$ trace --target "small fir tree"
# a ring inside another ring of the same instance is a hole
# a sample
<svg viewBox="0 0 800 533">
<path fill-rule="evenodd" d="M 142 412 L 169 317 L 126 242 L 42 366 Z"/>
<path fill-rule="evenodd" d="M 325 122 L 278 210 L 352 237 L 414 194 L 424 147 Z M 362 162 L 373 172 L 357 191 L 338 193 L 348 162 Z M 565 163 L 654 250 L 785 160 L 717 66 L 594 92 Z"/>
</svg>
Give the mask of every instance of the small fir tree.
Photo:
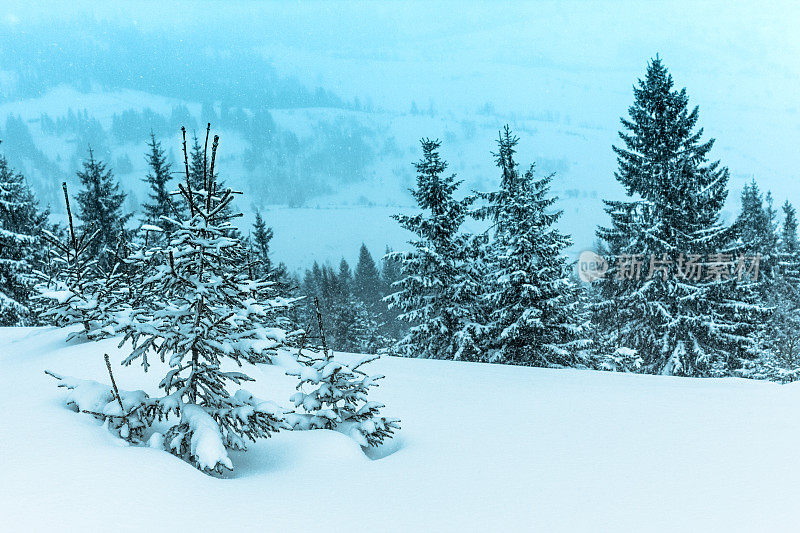
<svg viewBox="0 0 800 533">
<path fill-rule="evenodd" d="M 253 231 L 252 238 L 254 246 L 255 258 L 258 262 L 258 268 L 259 276 L 270 276 L 273 272 L 272 262 L 270 256 L 270 243 L 273 237 L 273 232 L 272 228 L 268 227 L 261 216 L 260 212 L 256 211 L 255 222 L 253 226 Z"/>
<path fill-rule="evenodd" d="M 283 414 L 274 404 L 257 400 L 244 390 L 232 396 L 228 391 L 228 384 L 252 380 L 245 373 L 222 370 L 223 362 L 265 361 L 288 341 L 282 314 L 291 302 L 276 296 L 270 282 L 248 279 L 243 242 L 230 231 L 232 217 L 229 208 L 235 194 L 229 188 L 221 192 L 213 184 L 214 164 L 218 140 L 215 135 L 208 176 L 208 187 L 200 190 L 180 185 L 190 218 L 172 221 L 176 229 L 168 249 L 156 248 L 144 251 L 133 258 L 143 276 L 137 287 L 148 305 L 129 309 L 120 318 L 124 341 L 132 341 L 132 351 L 123 364 L 140 360 L 146 370 L 149 365 L 148 354 L 153 353 L 169 364 L 170 369 L 160 384 L 166 395 L 149 403 L 148 407 L 156 418 L 166 417 L 171 412 L 180 412 L 181 420 L 166 433 L 164 443 L 168 450 L 205 470 L 216 471 L 232 467 L 226 449 L 244 449 L 246 440 L 267 437 L 285 426 Z M 211 454 L 201 452 L 195 444 L 204 434 L 215 444 Z"/>
<path fill-rule="evenodd" d="M 83 326 L 81 330 L 70 334 L 68 340 L 74 338 L 96 340 L 115 334 L 112 315 L 130 294 L 119 272 L 120 262 L 116 262 L 115 267 L 105 273 L 99 271 L 97 261 L 91 253 L 95 240 L 99 238 L 100 229 L 87 234 L 85 226 L 80 234 L 75 227 L 66 183 L 62 183 L 68 223 L 67 234 L 62 238 L 47 229 L 41 233 L 50 244 L 50 268 L 40 274 L 40 282 L 36 287 L 41 320 L 63 328 L 77 323 Z"/>
<path fill-rule="evenodd" d="M 296 420 L 295 427 L 299 429 L 337 429 L 351 436 L 363 447 L 381 445 L 386 438 L 391 438 L 395 430 L 399 428 L 399 419 L 380 417 L 380 411 L 385 405 L 366 399 L 370 388 L 377 386 L 377 381 L 383 379 L 383 375 L 368 375 L 361 369 L 364 365 L 377 359 L 376 355 L 365 356 L 350 366 L 336 360 L 333 353 L 328 350 L 320 303 L 315 299 L 315 310 L 322 351 L 303 351 L 304 340 L 298 355 L 299 368 L 286 373 L 298 377 L 297 392 L 290 398 L 296 407 L 301 407 L 305 416 Z"/>
</svg>

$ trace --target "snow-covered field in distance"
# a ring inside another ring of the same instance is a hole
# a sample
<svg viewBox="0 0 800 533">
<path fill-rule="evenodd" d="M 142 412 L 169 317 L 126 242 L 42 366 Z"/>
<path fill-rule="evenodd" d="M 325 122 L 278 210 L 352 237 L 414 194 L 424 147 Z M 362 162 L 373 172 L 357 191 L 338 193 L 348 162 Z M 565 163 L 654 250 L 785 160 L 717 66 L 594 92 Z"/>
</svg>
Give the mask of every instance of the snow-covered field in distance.
<svg viewBox="0 0 800 533">
<path fill-rule="evenodd" d="M 145 375 L 139 367 L 119 368 L 122 353 L 113 339 L 91 344 L 64 344 L 65 331 L 48 328 L 0 328 L 0 514 L 4 531 L 23 531 L 108 529 L 123 531 L 231 530 L 240 531 L 690 531 L 796 530 L 796 503 L 799 496 L 797 455 L 799 386 L 734 379 L 697 379 L 519 367 L 386 357 L 372 364 L 372 371 L 387 375 L 370 397 L 386 404 L 385 414 L 402 418 L 402 429 L 386 447 L 368 458 L 350 438 L 332 431 L 283 432 L 232 455 L 235 471 L 227 480 L 209 477 L 164 451 L 126 446 L 90 417 L 70 411 L 64 404 L 65 393 L 43 370 L 108 382 L 102 354 L 109 352 L 120 388 L 154 390 L 159 368 Z M 246 387 L 258 396 L 287 405 L 295 381 L 276 366 L 246 367 L 245 371 L 258 380 Z"/>
</svg>

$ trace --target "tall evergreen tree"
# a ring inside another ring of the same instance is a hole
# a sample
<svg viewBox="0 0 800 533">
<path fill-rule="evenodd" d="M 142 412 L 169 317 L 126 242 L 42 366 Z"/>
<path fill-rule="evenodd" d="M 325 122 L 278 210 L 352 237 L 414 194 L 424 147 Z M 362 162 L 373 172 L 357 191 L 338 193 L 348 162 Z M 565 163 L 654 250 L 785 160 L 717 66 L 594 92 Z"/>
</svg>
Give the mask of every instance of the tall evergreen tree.
<svg viewBox="0 0 800 533">
<path fill-rule="evenodd" d="M 270 254 L 270 243 L 273 237 L 273 228 L 267 227 L 259 211 L 256 211 L 255 222 L 253 226 L 253 234 L 252 236 L 256 258 L 259 262 L 259 269 L 262 275 L 269 275 L 273 269 Z"/>
<path fill-rule="evenodd" d="M 586 345 L 586 319 L 579 293 L 581 289 L 569 276 L 565 253 L 572 240 L 554 227 L 562 212 L 552 209 L 557 198 L 549 195 L 550 184 L 554 175 L 535 177 L 533 166 L 521 173 L 514 156 L 518 140 L 506 125 L 498 141 L 498 151 L 495 155 L 497 165 L 501 170 L 500 189 L 494 192 L 478 194 L 487 204 L 477 212 L 478 218 L 488 218 L 493 222 L 494 238 L 486 254 L 484 295 L 488 309 L 488 320 L 484 334 L 487 356 L 491 360 L 540 366 L 574 366 L 580 362 L 578 351 Z"/>
<path fill-rule="evenodd" d="M 398 215 L 394 217 L 402 227 L 414 233 L 416 237 L 411 243 L 413 251 L 394 254 L 402 263 L 402 278 L 394 286 L 395 292 L 386 297 L 390 304 L 400 309 L 400 318 L 410 323 L 409 333 L 396 346 L 397 352 L 408 356 L 450 359 L 477 359 L 475 303 L 480 280 L 472 277 L 466 267 L 470 238 L 459 231 L 473 199 L 456 200 L 453 195 L 461 182 L 455 180 L 455 175 L 444 176 L 448 164 L 439 156 L 440 141 L 422 139 L 423 158 L 414 165 L 417 171 L 417 184 L 412 194 L 422 212 L 415 215 Z"/>
<path fill-rule="evenodd" d="M 798 228 L 798 223 L 795 208 L 787 199 L 782 207 L 783 217 L 778 245 L 778 261 L 780 276 L 793 285 L 800 287 L 800 243 L 797 236 Z"/>
<path fill-rule="evenodd" d="M 171 179 L 171 165 L 167 160 L 165 153 L 157 139 L 151 131 L 151 139 L 149 145 L 150 151 L 147 157 L 149 171 L 144 180 L 149 186 L 149 200 L 142 205 L 143 213 L 142 223 L 160 227 L 169 235 L 173 229 L 173 224 L 166 219 L 174 220 L 180 209 L 175 207 L 175 201 L 170 193 L 169 186 Z"/>
<path fill-rule="evenodd" d="M 775 273 L 778 261 L 778 243 L 779 237 L 777 231 L 776 213 L 772 206 L 772 199 L 768 192 L 765 198 L 761 193 L 756 181 L 752 179 L 751 183 L 745 185 L 741 195 L 741 210 L 734 225 L 742 252 L 751 255 L 760 255 L 760 262 L 761 280 L 767 282 Z"/>
<path fill-rule="evenodd" d="M 775 255 L 775 268 L 770 273 L 770 278 L 760 285 L 759 296 L 769 308 L 769 315 L 755 337 L 759 351 L 759 359 L 749 368 L 745 368 L 745 375 L 785 382 L 790 382 L 800 379 L 800 249 L 798 249 L 797 222 L 794 207 L 787 200 L 782 207 L 784 216 L 776 251 L 771 255 Z M 772 214 L 768 204 L 764 210 L 764 226 L 771 229 L 775 227 L 770 219 Z M 743 206 L 747 192 L 752 198 L 754 182 L 743 195 Z M 770 238 L 766 243 L 775 243 Z"/>
<path fill-rule="evenodd" d="M 377 311 L 379 302 L 381 295 L 381 281 L 379 273 L 374 260 L 368 249 L 363 242 L 359 251 L 359 256 L 353 279 L 353 294 L 363 302 L 370 308 Z"/>
<path fill-rule="evenodd" d="M 780 270 L 779 234 L 777 230 L 776 213 L 774 209 L 771 194 L 762 195 L 754 178 L 749 184 L 745 184 L 741 196 L 741 210 L 734 224 L 736 244 L 741 253 L 758 258 L 759 266 L 759 275 L 733 288 L 729 296 L 760 310 L 760 320 L 750 326 L 748 335 L 751 340 L 748 350 L 752 358 L 762 361 L 772 359 L 777 346 L 774 342 L 775 334 L 773 329 L 791 325 L 786 320 L 789 309 L 781 299 L 789 296 L 791 288 L 782 277 Z"/>
<path fill-rule="evenodd" d="M 740 250 L 732 246 L 733 233 L 720 222 L 720 213 L 727 195 L 728 169 L 707 160 L 714 140 L 701 142 L 703 129 L 696 129 L 699 114 L 698 107 L 689 110 L 686 89 L 673 90 L 673 78 L 657 56 L 649 63 L 645 77 L 634 89 L 634 103 L 629 109 L 630 119 L 621 118 L 623 147 L 614 147 L 619 167 L 615 175 L 631 198 L 626 201 L 606 201 L 606 209 L 611 218 L 611 227 L 598 229 L 598 233 L 611 256 L 611 266 L 600 284 L 601 301 L 596 313 L 611 345 L 635 350 L 643 362 L 643 370 L 656 373 L 698 376 L 726 374 L 738 365 L 737 358 L 745 356 L 751 343 L 747 337 L 761 310 L 736 298 L 736 277 L 731 263 Z"/>
<path fill-rule="evenodd" d="M 395 339 L 399 339 L 405 336 L 407 327 L 405 322 L 399 319 L 400 312 L 396 307 L 392 308 L 384 298 L 395 291 L 394 284 L 402 279 L 402 262 L 389 246 L 386 246 L 384 254 L 381 261 L 381 298 L 382 302 L 381 312 L 383 325 L 382 329 L 387 337 Z"/>
<path fill-rule="evenodd" d="M 6 158 L 0 155 L 0 326 L 30 325 L 35 323 L 36 317 L 30 314 L 30 296 L 35 283 L 34 268 L 45 259 L 39 236 L 46 226 L 47 212 L 40 211 L 36 200 L 24 177 L 9 166 Z"/>
<path fill-rule="evenodd" d="M 84 161 L 82 170 L 77 172 L 77 176 L 83 188 L 77 195 L 78 209 L 77 217 L 81 220 L 85 233 L 98 232 L 87 252 L 98 261 L 101 270 L 109 270 L 113 265 L 117 248 L 130 215 L 124 214 L 122 208 L 126 195 L 121 190 L 110 169 L 102 162 L 96 159 L 90 148 L 88 159 Z"/>
<path fill-rule="evenodd" d="M 351 294 L 353 279 L 352 271 L 347 261 L 343 257 L 340 262 L 337 280 L 342 294 Z"/>
<path fill-rule="evenodd" d="M 780 244 L 781 252 L 787 254 L 792 255 L 797 254 L 799 249 L 797 233 L 798 224 L 796 216 L 796 210 L 787 199 L 782 207 L 784 218 L 781 231 L 781 237 Z"/>
</svg>

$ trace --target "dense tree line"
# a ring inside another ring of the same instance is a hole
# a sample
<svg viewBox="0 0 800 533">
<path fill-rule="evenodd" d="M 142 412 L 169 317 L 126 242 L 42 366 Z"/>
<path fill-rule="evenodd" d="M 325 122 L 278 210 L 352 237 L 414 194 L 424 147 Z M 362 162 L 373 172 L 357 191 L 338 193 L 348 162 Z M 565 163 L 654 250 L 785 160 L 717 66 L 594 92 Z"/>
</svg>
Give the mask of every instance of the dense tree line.
<svg viewBox="0 0 800 533">
<path fill-rule="evenodd" d="M 251 279 L 264 279 L 280 297 L 298 302 L 285 316 L 310 339 L 321 339 L 323 322 L 327 344 L 333 350 L 368 353 L 386 351 L 407 356 L 555 367 L 579 367 L 693 376 L 741 375 L 787 381 L 798 378 L 800 343 L 800 256 L 795 209 L 787 200 L 778 210 L 754 180 L 742 189 L 738 217 L 726 224 L 721 213 L 728 194 L 729 169 L 711 158 L 714 139 L 704 139 L 697 107 L 690 107 L 686 89 L 675 89 L 672 77 L 659 58 L 654 58 L 634 90 L 634 101 L 622 123 L 615 178 L 625 187 L 627 198 L 605 201 L 610 223 L 598 229 L 597 253 L 607 261 L 608 270 L 592 283 L 581 283 L 565 254 L 572 240 L 556 227 L 560 214 L 550 188 L 556 175 L 540 175 L 533 164 L 523 169 L 518 162 L 518 139 L 508 127 L 501 131 L 494 156 L 498 175 L 495 190 L 466 193 L 440 153 L 441 142 L 423 138 L 414 195 L 418 212 L 395 217 L 414 236 L 407 251 L 388 250 L 378 259 L 362 244 L 354 270 L 344 258 L 338 266 L 315 264 L 298 279 L 270 256 L 271 230 L 259 212 L 247 235 L 229 223 L 223 233 L 243 242 L 242 264 Z M 195 136 L 187 141 L 186 159 L 177 164 L 186 174 L 186 183 L 179 183 L 155 134 L 150 135 L 146 182 L 150 190 L 137 231 L 124 210 L 125 197 L 109 168 L 90 151 L 77 175 L 82 187 L 76 196 L 76 227 L 52 228 L 23 177 L 0 159 L 0 320 L 4 325 L 33 324 L 40 320 L 32 290 L 37 280 L 52 279 L 60 260 L 69 264 L 68 277 L 53 282 L 68 283 L 70 278 L 101 279 L 109 292 L 116 277 L 126 275 L 126 262 L 141 246 L 166 245 L 180 228 L 179 218 L 188 209 L 186 197 L 172 194 L 179 186 L 213 197 L 228 188 L 208 158 L 208 140 Z M 91 333 L 98 304 L 77 291 L 70 312 L 55 314 L 62 320 L 81 322 Z M 55 260 L 43 252 L 60 237 L 70 242 Z M 485 222 L 487 230 L 472 234 L 462 229 L 468 217 Z M 220 213 L 229 215 L 229 204 L 222 203 Z"/>
<path fill-rule="evenodd" d="M 423 140 L 415 196 L 421 214 L 397 217 L 399 222 L 416 235 L 411 251 L 398 254 L 404 275 L 388 299 L 409 323 L 409 332 L 395 347 L 410 356 L 491 361 L 542 366 L 572 366 L 693 376 L 743 375 L 785 380 L 796 379 L 797 285 L 796 216 L 790 203 L 784 204 L 784 225 L 779 231 L 770 194 L 762 195 L 754 181 L 743 189 L 740 215 L 730 225 L 723 222 L 720 214 L 728 193 L 728 169 L 708 157 L 715 141 L 702 139 L 698 108 L 689 108 L 686 89 L 674 90 L 672 77 L 659 58 L 654 58 L 634 91 L 634 102 L 620 132 L 621 146 L 614 146 L 619 168 L 614 177 L 624 186 L 629 198 L 605 202 L 612 225 L 598 229 L 599 249 L 609 269 L 592 284 L 578 286 L 563 255 L 571 240 L 553 226 L 559 216 L 548 188 L 553 176 L 537 176 L 534 167 L 522 173 L 515 162 L 517 140 L 508 129 L 501 133 L 495 158 L 501 172 L 498 190 L 456 198 L 459 182 L 444 173 L 447 166 L 438 153 L 439 142 Z M 460 229 L 466 215 L 490 221 L 489 231 L 472 236 Z"/>
<path fill-rule="evenodd" d="M 397 271 L 393 267 L 394 259 L 387 257 L 383 259 L 382 273 L 365 244 L 361 245 L 355 271 L 351 269 L 347 261 L 342 259 L 337 269 L 327 264 L 321 265 L 315 262 L 311 269 L 306 270 L 299 287 L 306 300 L 301 306 L 301 320 L 312 334 L 320 335 L 316 319 L 317 303 L 328 325 L 327 341 L 334 350 L 361 353 L 375 353 L 391 348 L 401 328 L 396 316 L 382 300 L 390 292 L 392 284 L 398 280 Z"/>
</svg>

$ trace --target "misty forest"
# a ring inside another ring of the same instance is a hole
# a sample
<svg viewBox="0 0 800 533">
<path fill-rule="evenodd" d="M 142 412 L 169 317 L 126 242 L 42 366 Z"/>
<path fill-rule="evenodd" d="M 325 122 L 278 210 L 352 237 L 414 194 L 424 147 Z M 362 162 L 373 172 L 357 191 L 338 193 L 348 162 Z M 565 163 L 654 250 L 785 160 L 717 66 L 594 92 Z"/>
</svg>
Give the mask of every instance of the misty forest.
<svg viewBox="0 0 800 533">
<path fill-rule="evenodd" d="M 476 5 L 455 15 L 450 4 L 217 3 L 175 4 L 154 21 L 149 2 L 112 8 L 80 1 L 75 13 L 64 4 L 45 16 L 21 4 L 0 8 L 0 396 L 0 452 L 13 459 L 0 492 L 0 515 L 11 530 L 84 529 L 124 523 L 130 530 L 192 528 L 352 531 L 559 530 L 791 529 L 795 439 L 800 432 L 800 250 L 796 208 L 797 66 L 783 57 L 798 46 L 789 29 L 800 13 L 787 3 L 770 16 L 752 7 L 667 2 L 643 6 L 603 2 Z M 78 501 L 117 501 L 86 516 Z M 487 508 L 487 493 L 507 500 L 502 509 Z M 758 31 L 745 33 L 743 19 L 758 21 Z M 268 497 L 269 518 L 253 496 Z"/>
</svg>

